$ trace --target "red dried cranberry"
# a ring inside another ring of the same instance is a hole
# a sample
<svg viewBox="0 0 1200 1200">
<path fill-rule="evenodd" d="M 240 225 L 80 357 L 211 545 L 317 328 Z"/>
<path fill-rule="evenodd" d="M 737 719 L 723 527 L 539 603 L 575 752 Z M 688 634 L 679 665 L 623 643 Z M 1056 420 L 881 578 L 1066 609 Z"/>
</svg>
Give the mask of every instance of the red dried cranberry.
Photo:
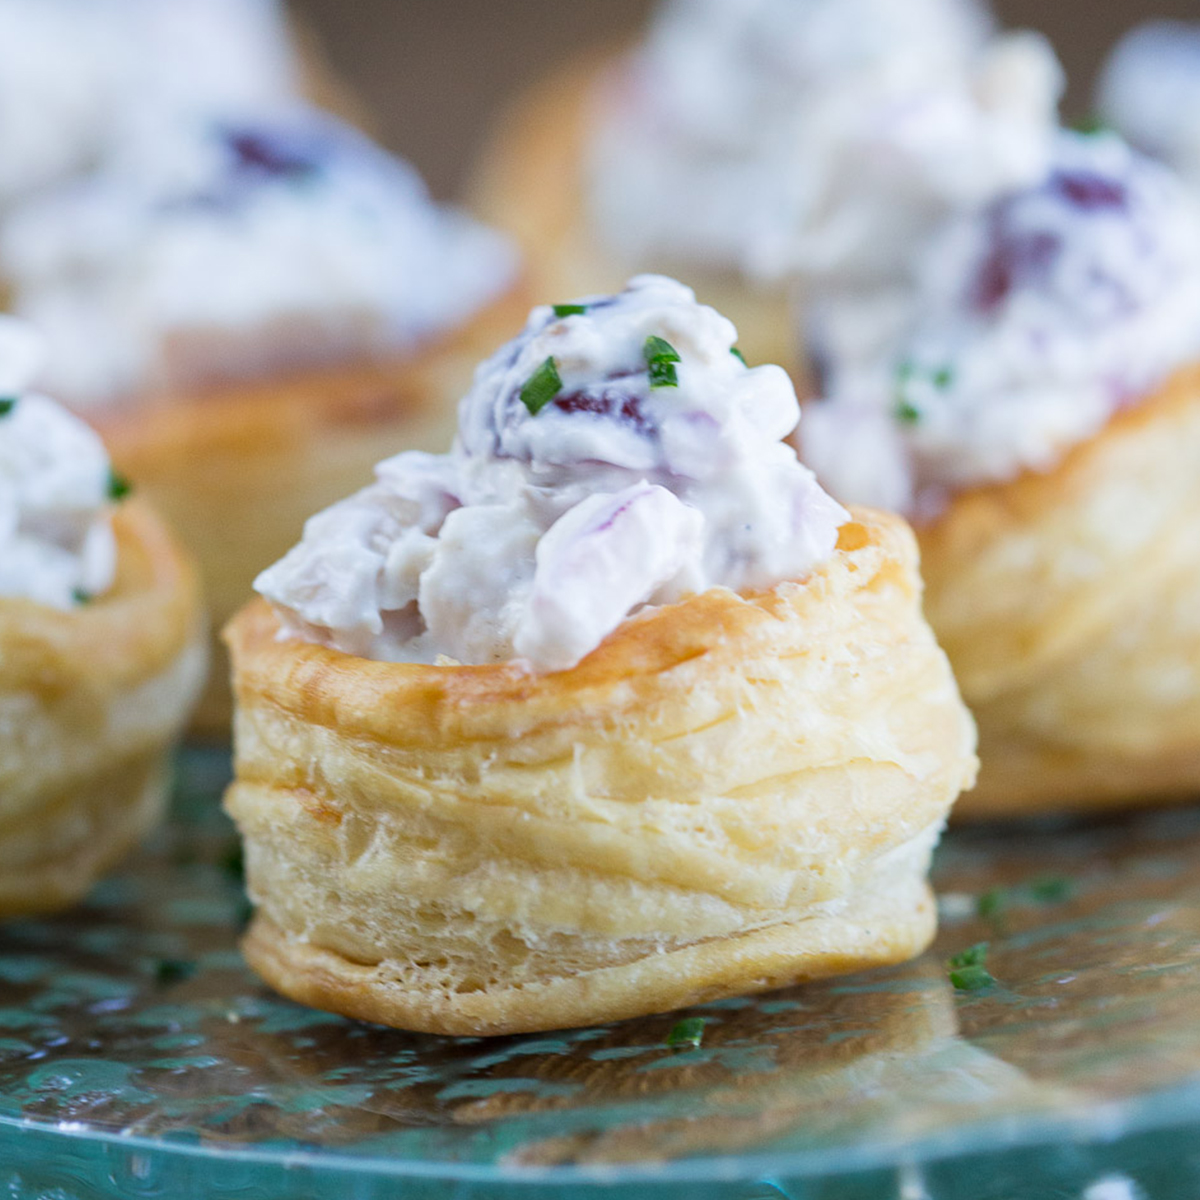
<svg viewBox="0 0 1200 1200">
<path fill-rule="evenodd" d="M 1090 172 L 1078 171 L 1061 171 L 1055 173 L 1050 180 L 1050 189 L 1077 208 L 1086 211 L 1097 211 L 1105 209 L 1124 209 L 1129 201 L 1126 187 L 1119 181 Z"/>
</svg>

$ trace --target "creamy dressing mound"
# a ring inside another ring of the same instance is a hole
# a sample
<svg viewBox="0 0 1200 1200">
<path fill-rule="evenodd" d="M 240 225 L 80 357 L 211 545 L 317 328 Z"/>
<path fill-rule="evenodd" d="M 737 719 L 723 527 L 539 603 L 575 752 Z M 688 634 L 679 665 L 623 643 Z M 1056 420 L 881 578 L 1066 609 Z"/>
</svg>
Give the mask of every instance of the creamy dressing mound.
<svg viewBox="0 0 1200 1200">
<path fill-rule="evenodd" d="M 632 613 L 714 587 L 756 589 L 803 577 L 832 553 L 847 513 L 826 495 L 783 439 L 800 416 L 792 384 L 779 366 L 747 367 L 735 354 L 736 329 L 673 279 L 643 275 L 617 295 L 579 301 L 587 311 L 558 317 L 550 307 L 534 308 L 524 332 L 482 364 L 459 410 L 459 437 L 448 455 L 405 452 L 378 465 L 376 484 L 310 519 L 300 545 L 258 578 L 255 586 L 282 614 L 284 632 L 362 656 L 395 661 L 489 663 L 518 659 L 543 672 L 571 668 Z M 660 338 L 681 361 L 652 360 Z M 559 374 L 544 387 L 549 359 Z"/>
<path fill-rule="evenodd" d="M 0 316 L 0 597 L 19 597 L 67 610 L 105 592 L 113 583 L 116 565 L 116 548 L 111 519 L 112 476 L 109 459 L 99 436 L 86 424 L 46 397 L 27 391 L 42 352 L 33 334 L 16 320 Z"/>
<path fill-rule="evenodd" d="M 1102 73 L 1097 95 L 1098 113 L 1139 148 L 1169 163 L 1195 188 L 1200 191 L 1200 24 L 1175 21 L 1153 21 L 1136 27 L 1119 42 Z"/>
<path fill-rule="evenodd" d="M 666 6 L 646 41 L 599 94 L 589 165 L 589 203 L 606 241 L 630 260 L 686 263 L 741 271 L 755 279 L 874 284 L 907 272 L 913 245 L 949 213 L 976 206 L 1000 191 L 1034 181 L 1047 161 L 1063 74 L 1045 40 L 1028 32 L 993 39 L 978 6 L 957 0 L 676 0 Z"/>
<path fill-rule="evenodd" d="M 406 352 L 463 322 L 512 284 L 515 257 L 507 242 L 457 211 L 434 205 L 415 171 L 336 119 L 304 107 L 291 106 L 251 117 L 193 116 L 134 139 L 102 170 L 18 207 L 0 234 L 0 267 L 13 283 L 16 311 L 37 325 L 50 342 L 50 370 L 41 382 L 48 390 L 77 405 L 158 392 L 179 391 L 358 357 L 381 357 Z"/>
<path fill-rule="evenodd" d="M 832 493 L 847 502 L 881 505 L 922 517 L 937 513 L 953 490 L 1054 468 L 1068 449 L 1096 434 L 1117 411 L 1141 400 L 1200 352 L 1200 216 L 1193 196 L 1171 172 L 1132 151 L 1117 136 L 1062 133 L 1043 179 L 951 224 L 933 242 L 898 326 L 887 339 L 839 328 L 823 342 L 818 328 L 815 359 L 822 366 L 824 399 L 810 406 L 800 432 L 803 454 Z M 843 326 L 876 321 L 877 313 L 849 308 L 835 314 Z"/>
<path fill-rule="evenodd" d="M 270 103 L 298 94 L 299 83 L 280 6 L 273 0 L 0 0 L 0 205 L 95 165 L 136 130 L 145 130 L 173 114 Z"/>
</svg>

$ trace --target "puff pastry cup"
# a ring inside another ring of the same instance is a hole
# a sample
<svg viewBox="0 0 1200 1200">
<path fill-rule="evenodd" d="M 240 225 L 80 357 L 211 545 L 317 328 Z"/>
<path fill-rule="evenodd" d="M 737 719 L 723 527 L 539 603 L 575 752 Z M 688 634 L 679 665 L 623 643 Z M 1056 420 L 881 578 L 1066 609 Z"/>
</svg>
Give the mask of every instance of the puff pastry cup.
<svg viewBox="0 0 1200 1200">
<path fill-rule="evenodd" d="M 608 1021 L 902 960 L 924 949 L 934 930 L 935 910 L 926 875 L 930 854 L 953 800 L 975 775 L 974 731 L 942 652 L 922 617 L 916 543 L 901 519 L 863 510 L 841 529 L 838 549 L 807 580 L 744 596 L 721 588 L 631 618 L 574 669 L 536 677 L 515 666 L 428 666 L 370 661 L 306 642 L 278 639 L 279 619 L 264 600 L 251 603 L 227 628 L 237 694 L 236 777 L 225 802 L 246 841 L 248 887 L 258 910 L 243 945 L 249 963 L 274 987 L 303 1003 L 403 1028 L 449 1034 L 504 1034 Z"/>
<path fill-rule="evenodd" d="M 169 751 L 186 719 L 205 672 L 206 629 L 195 572 L 172 536 L 149 508 L 136 500 L 123 504 L 113 519 L 118 551 L 116 582 L 111 590 L 87 605 L 65 612 L 22 599 L 0 598 L 0 917 L 52 910 L 78 899 L 157 819 L 167 796 Z"/>
<path fill-rule="evenodd" d="M 1191 516 L 1200 504 L 1200 482 L 1195 467 L 1200 449 L 1200 367 L 1179 372 L 1157 395 L 1114 418 L 1099 436 L 1077 447 L 1056 470 L 961 494 L 940 519 L 920 532 L 928 617 L 954 665 L 964 695 L 979 724 L 983 769 L 978 787 L 957 811 L 973 816 L 1008 815 L 1050 807 L 1087 809 L 1195 795 L 1200 782 L 1200 539 Z"/>
<path fill-rule="evenodd" d="M 577 58 L 532 86 L 504 113 L 483 153 L 469 187 L 471 208 L 484 222 L 509 234 L 519 245 L 534 295 L 565 296 L 616 291 L 634 270 L 659 269 L 682 274 L 704 302 L 727 315 L 742 332 L 740 347 L 751 362 L 779 363 L 797 379 L 806 369 L 795 335 L 794 313 L 788 289 L 781 285 L 751 284 L 736 272 L 668 262 L 625 261 L 603 244 L 589 217 L 584 195 L 586 150 L 592 122 L 595 96 L 606 76 L 621 66 L 619 51 Z"/>
<path fill-rule="evenodd" d="M 526 306 L 522 289 L 515 288 L 454 333 L 415 357 L 377 365 L 359 363 L 317 370 L 190 395 L 170 396 L 88 414 L 109 447 L 114 463 L 167 518 L 199 561 L 209 608 L 217 630 L 247 600 L 257 571 L 292 546 L 308 516 L 368 481 L 381 452 L 401 448 L 434 449 L 451 440 L 456 411 L 447 398 L 462 393 L 480 356 L 518 328 Z M 227 737 L 232 713 L 225 654 L 214 638 L 214 667 L 192 724 L 199 733 Z"/>
</svg>

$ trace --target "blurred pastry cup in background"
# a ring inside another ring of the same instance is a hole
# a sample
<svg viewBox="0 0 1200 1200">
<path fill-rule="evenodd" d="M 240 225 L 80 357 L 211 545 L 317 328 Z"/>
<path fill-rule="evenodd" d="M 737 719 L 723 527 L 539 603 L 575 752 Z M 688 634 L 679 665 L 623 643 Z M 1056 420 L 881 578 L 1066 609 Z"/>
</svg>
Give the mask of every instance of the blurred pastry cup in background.
<svg viewBox="0 0 1200 1200">
<path fill-rule="evenodd" d="M 794 337 L 793 306 L 815 288 L 881 288 L 907 279 L 913 246 L 946 215 L 1035 178 L 1045 162 L 1062 76 L 1044 39 L 1027 33 L 996 37 L 981 7 L 967 0 L 849 0 L 836 4 L 788 0 L 736 5 L 720 0 L 677 0 L 664 4 L 640 46 L 574 59 L 535 86 L 503 117 L 479 164 L 471 192 L 475 211 L 519 241 L 537 294 L 559 296 L 614 289 L 633 269 L 677 272 L 740 327 L 748 360 L 784 364 L 798 379 L 807 366 Z"/>
<path fill-rule="evenodd" d="M 58 909 L 81 897 L 107 868 L 128 852 L 161 814 L 170 788 L 169 757 L 203 681 L 208 640 L 194 567 L 151 509 L 139 499 L 128 500 L 97 436 L 82 421 L 23 386 L 26 333 L 3 319 L 0 332 L 0 917 Z"/>
<path fill-rule="evenodd" d="M 337 92 L 315 44 L 306 38 L 301 63 L 282 6 L 274 0 L 90 0 L 9 0 L 0 7 L 0 216 L 12 204 L 101 165 L 133 135 L 170 115 L 243 110 L 299 99 L 311 83 L 323 95 Z"/>
<path fill-rule="evenodd" d="M 519 327 L 522 311 L 516 255 L 504 240 L 455 211 L 434 204 L 414 171 L 335 118 L 304 107 L 291 106 L 250 116 L 172 118 L 130 140 L 102 169 L 13 208 L 0 231 L 0 254 L 12 284 L 14 308 L 47 336 L 52 354 L 41 385 L 88 417 L 103 432 L 116 464 L 170 520 L 199 559 L 214 617 L 222 623 L 246 600 L 255 573 L 294 543 L 308 514 L 364 484 L 381 455 L 407 447 L 442 445 L 453 428 L 453 397 L 463 392 L 478 358 Z M 196 721 L 203 731 L 227 734 L 231 706 L 225 670 L 218 665 Z"/>
<path fill-rule="evenodd" d="M 256 581 L 262 595 L 227 627 L 236 678 L 235 779 L 225 801 L 246 842 L 247 883 L 258 912 L 243 946 L 249 962 L 275 987 L 302 1002 L 406 1029 L 485 1036 L 607 1021 L 911 958 L 929 943 L 936 920 L 926 872 L 952 801 L 974 779 L 974 731 L 945 660 L 921 614 L 915 541 L 902 519 L 835 505 L 782 440 L 799 415 L 792 384 L 779 366 L 748 368 L 736 352 L 736 329 L 672 279 L 639 277 L 623 293 L 534 309 L 524 333 L 482 365 L 461 407 L 458 437 L 449 455 L 403 454 L 378 466 L 376 484 L 310 520 L 301 543 Z"/>
<path fill-rule="evenodd" d="M 1200 542 L 1194 528 L 1200 490 L 1194 465 L 1200 446 L 1200 221 L 1191 196 L 1168 170 L 1133 153 L 1116 135 L 1061 133 L 1051 166 L 1042 180 L 948 226 L 929 249 L 924 271 L 895 326 L 901 331 L 875 353 L 854 356 L 843 347 L 864 343 L 852 330 L 873 315 L 835 298 L 813 327 L 827 368 L 823 399 L 808 405 L 798 433 L 803 453 L 832 493 L 844 501 L 884 504 L 914 517 L 921 546 L 928 615 L 980 726 L 981 782 L 958 811 L 978 817 L 1133 804 L 1194 797 L 1200 782 Z"/>
<path fill-rule="evenodd" d="M 1135 27 L 1118 42 L 1101 71 L 1095 98 L 1096 119 L 1111 126 L 1141 151 L 1163 161 L 1176 170 L 1193 191 L 1200 193 L 1200 22 L 1156 20 Z"/>
</svg>

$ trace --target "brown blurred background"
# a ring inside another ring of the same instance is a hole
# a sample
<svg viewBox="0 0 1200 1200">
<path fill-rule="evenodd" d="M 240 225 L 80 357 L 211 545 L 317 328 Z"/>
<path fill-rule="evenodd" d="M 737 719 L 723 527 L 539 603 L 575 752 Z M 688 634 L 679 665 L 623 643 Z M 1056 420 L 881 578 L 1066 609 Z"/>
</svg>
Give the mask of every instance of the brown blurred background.
<svg viewBox="0 0 1200 1200">
<path fill-rule="evenodd" d="M 383 140 L 417 164 L 438 196 L 453 196 L 462 184 L 469 165 L 496 112 L 508 96 L 549 67 L 585 47 L 634 35 L 654 5 L 648 0 L 292 0 L 297 13 L 318 32 L 337 71 L 369 104 Z M 1072 86 L 1066 109 L 1069 118 L 1086 114 L 1092 79 L 1105 51 L 1124 29 L 1151 16 L 1200 17 L 1199 0 L 993 0 L 994 9 L 1005 24 L 1039 28 L 1052 39 L 1069 72 Z"/>
</svg>

